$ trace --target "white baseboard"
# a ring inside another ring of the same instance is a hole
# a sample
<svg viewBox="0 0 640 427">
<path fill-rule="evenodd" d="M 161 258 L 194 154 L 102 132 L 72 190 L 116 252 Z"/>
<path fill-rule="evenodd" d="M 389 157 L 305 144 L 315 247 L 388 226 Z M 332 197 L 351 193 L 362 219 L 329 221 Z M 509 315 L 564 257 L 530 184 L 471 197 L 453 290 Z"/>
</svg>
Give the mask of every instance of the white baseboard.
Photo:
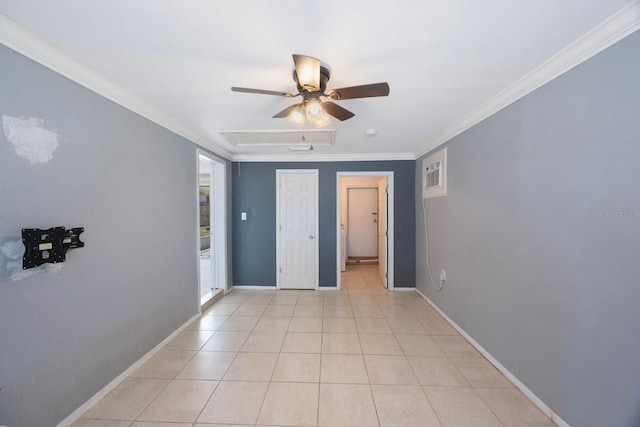
<svg viewBox="0 0 640 427">
<path fill-rule="evenodd" d="M 228 292 L 230 292 L 234 289 L 243 290 L 273 290 L 278 288 L 274 285 L 266 286 L 244 285 L 235 285 L 230 288 Z M 314 290 L 337 290 L 337 287 L 333 286 L 321 286 Z M 296 290 L 295 288 L 291 290 Z M 413 288 L 410 289 L 413 290 Z"/>
<path fill-rule="evenodd" d="M 522 382 L 509 371 L 496 359 L 458 325 L 443 312 L 438 306 L 419 290 L 415 288 L 415 291 L 433 307 L 436 311 L 474 347 L 497 369 L 510 381 L 530 400 L 546 415 L 557 425 L 561 427 L 571 427 L 563 420 L 556 414 Z"/>
<path fill-rule="evenodd" d="M 270 290 L 277 289 L 275 285 L 262 286 L 246 285 L 235 285 L 230 289 L 247 290 Z"/>
<path fill-rule="evenodd" d="M 212 298 L 211 298 L 206 302 L 200 306 L 200 313 L 204 312 L 217 302 L 225 295 L 223 290 L 221 289 L 216 289 L 216 291 Z"/>
<path fill-rule="evenodd" d="M 394 286 L 393 291 L 416 291 L 416 288 L 414 287 L 395 287 Z"/>
<path fill-rule="evenodd" d="M 194 321 L 202 315 L 197 314 L 190 319 L 133 364 L 104 387 L 59 423 L 56 427 L 68 427 L 76 421 L 87 411 L 114 389 L 123 381 L 164 347 L 168 343 L 179 334 L 183 331 Z"/>
</svg>

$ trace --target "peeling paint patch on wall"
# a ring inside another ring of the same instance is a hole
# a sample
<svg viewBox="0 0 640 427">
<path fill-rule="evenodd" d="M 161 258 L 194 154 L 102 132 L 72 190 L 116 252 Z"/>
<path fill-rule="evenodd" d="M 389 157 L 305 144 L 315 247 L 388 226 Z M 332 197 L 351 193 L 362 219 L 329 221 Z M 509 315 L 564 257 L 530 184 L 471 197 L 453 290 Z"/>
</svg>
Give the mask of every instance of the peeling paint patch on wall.
<svg viewBox="0 0 640 427">
<path fill-rule="evenodd" d="M 14 260 L 22 258 L 24 253 L 25 249 L 24 245 L 20 239 L 9 241 L 5 242 L 1 247 L 0 245 L 0 250 L 4 255 L 10 259 Z"/>
<path fill-rule="evenodd" d="M 55 130 L 48 130 L 43 128 L 43 120 L 36 118 L 15 118 L 7 116 L 2 116 L 3 130 L 8 142 L 12 144 L 18 156 L 28 159 L 32 165 L 39 163 L 46 163 L 53 158 L 53 154 L 58 146 L 58 136 Z"/>
<path fill-rule="evenodd" d="M 24 245 L 19 237 L 15 237 L 13 238 L 10 237 L 6 238 L 0 238 L 0 280 L 12 280 L 18 272 L 22 271 L 22 259 L 25 249 Z"/>
<path fill-rule="evenodd" d="M 45 264 L 35 268 L 23 270 L 23 266 L 22 261 L 25 249 L 24 245 L 20 237 L 0 237 L 0 282 L 18 280 L 38 274 L 46 272 L 55 272 L 59 271 L 63 268 L 64 264 Z"/>
</svg>

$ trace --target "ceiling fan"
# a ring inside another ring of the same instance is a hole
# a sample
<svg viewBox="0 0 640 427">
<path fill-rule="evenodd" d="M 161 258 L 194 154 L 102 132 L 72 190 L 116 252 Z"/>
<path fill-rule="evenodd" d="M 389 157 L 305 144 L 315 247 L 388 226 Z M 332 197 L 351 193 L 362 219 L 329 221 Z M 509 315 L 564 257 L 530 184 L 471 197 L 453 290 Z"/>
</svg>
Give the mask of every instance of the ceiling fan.
<svg viewBox="0 0 640 427">
<path fill-rule="evenodd" d="M 321 98 L 327 98 L 331 100 L 338 100 L 385 96 L 389 96 L 389 86 L 387 82 L 347 87 L 326 91 L 326 85 L 330 78 L 330 68 L 319 60 L 305 55 L 293 54 L 294 67 L 293 78 L 297 86 L 298 94 L 291 93 L 239 87 L 231 87 L 231 91 L 280 96 L 292 98 L 298 96 L 302 96 L 302 102 L 288 107 L 273 116 L 273 118 L 281 118 L 288 117 L 290 121 L 297 125 L 302 126 L 307 121 L 316 127 L 326 126 L 330 122 L 329 115 L 334 117 L 341 121 L 351 119 L 355 114 L 331 101 L 322 101 Z"/>
</svg>

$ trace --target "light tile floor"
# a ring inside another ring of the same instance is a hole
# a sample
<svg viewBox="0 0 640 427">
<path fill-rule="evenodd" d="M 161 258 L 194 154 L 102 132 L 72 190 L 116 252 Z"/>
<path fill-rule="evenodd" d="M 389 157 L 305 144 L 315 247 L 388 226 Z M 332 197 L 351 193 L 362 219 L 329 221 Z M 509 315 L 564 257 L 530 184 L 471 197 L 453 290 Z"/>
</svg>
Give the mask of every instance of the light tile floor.
<svg viewBox="0 0 640 427">
<path fill-rule="evenodd" d="M 488 362 L 415 292 L 387 292 L 377 277 L 377 266 L 349 266 L 342 277 L 343 291 L 260 291 L 236 290 L 221 299 L 162 350 L 74 423 L 72 427 L 317 426 L 409 426 L 476 427 L 551 426 L 555 425 Z"/>
</svg>

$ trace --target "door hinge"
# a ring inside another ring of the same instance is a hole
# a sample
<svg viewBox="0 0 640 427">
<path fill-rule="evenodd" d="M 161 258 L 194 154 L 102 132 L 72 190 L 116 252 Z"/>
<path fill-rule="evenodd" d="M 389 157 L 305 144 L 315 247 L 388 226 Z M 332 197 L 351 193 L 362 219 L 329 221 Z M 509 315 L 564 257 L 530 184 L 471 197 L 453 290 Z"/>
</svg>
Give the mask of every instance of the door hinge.
<svg viewBox="0 0 640 427">
<path fill-rule="evenodd" d="M 279 272 L 282 273 L 282 268 L 279 268 Z"/>
<path fill-rule="evenodd" d="M 388 236 L 388 232 L 389 231 L 385 230 L 385 236 Z"/>
<path fill-rule="evenodd" d="M 385 194 L 388 194 L 388 187 L 385 187 Z"/>
<path fill-rule="evenodd" d="M 388 273 L 385 273 L 385 278 L 388 278 Z"/>
</svg>

